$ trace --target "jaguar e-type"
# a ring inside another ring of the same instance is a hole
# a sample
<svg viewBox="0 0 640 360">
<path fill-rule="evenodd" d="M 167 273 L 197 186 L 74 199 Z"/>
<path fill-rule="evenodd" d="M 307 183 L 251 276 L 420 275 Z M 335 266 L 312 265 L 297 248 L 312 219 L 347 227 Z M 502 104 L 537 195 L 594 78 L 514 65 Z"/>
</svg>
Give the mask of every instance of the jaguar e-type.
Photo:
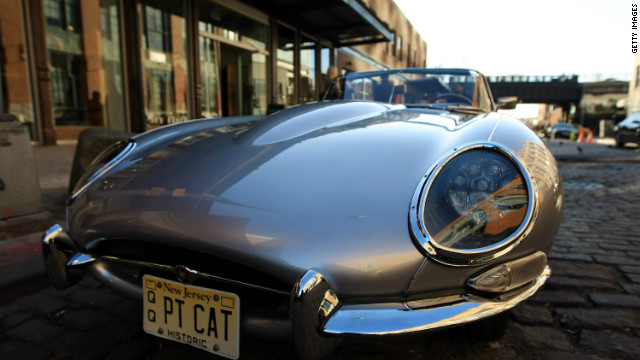
<svg viewBox="0 0 640 360">
<path fill-rule="evenodd" d="M 486 79 L 477 71 L 457 69 L 405 69 L 350 74 L 336 80 L 327 92 L 326 100 L 288 108 L 267 116 L 204 119 L 158 128 L 114 145 L 99 155 L 68 200 L 66 227 L 53 226 L 42 241 L 45 262 L 53 286 L 60 289 L 72 285 L 80 273 L 88 273 L 110 288 L 142 301 L 143 330 L 157 336 L 189 344 L 224 357 L 239 358 L 241 334 L 291 338 L 301 359 L 326 356 L 343 336 L 389 336 L 427 331 L 494 318 L 536 293 L 550 275 L 546 256 L 558 229 L 563 203 L 562 185 L 555 160 L 540 138 L 520 121 L 496 111 L 515 106 L 516 98 L 493 100 Z"/>
</svg>

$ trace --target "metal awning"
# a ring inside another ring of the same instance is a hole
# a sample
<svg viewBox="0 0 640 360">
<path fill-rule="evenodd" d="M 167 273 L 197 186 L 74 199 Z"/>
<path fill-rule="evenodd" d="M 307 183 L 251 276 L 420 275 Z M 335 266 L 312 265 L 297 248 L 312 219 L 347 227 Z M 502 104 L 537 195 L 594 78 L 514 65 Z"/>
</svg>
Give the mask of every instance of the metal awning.
<svg viewBox="0 0 640 360">
<path fill-rule="evenodd" d="M 288 24 L 296 27 L 312 36 L 316 36 L 329 41 L 336 47 L 357 45 L 393 40 L 393 34 L 386 23 L 382 22 L 371 9 L 360 0 L 244 0 L 244 2 Z"/>
</svg>

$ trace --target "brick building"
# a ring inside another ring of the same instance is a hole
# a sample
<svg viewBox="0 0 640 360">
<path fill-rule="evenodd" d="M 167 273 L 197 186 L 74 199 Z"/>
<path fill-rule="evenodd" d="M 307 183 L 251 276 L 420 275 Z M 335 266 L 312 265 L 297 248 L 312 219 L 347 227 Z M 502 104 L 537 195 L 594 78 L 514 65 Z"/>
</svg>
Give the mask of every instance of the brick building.
<svg viewBox="0 0 640 360">
<path fill-rule="evenodd" d="M 341 72 L 407 67 L 422 67 L 426 65 L 426 44 L 392 0 L 243 0 L 0 0 L 0 111 L 13 114 L 29 127 L 32 139 L 47 146 L 61 140 L 75 140 L 81 131 L 90 127 L 137 132 L 194 118 L 265 114 L 270 110 L 318 100 L 328 81 L 328 70 L 334 66 Z"/>
</svg>

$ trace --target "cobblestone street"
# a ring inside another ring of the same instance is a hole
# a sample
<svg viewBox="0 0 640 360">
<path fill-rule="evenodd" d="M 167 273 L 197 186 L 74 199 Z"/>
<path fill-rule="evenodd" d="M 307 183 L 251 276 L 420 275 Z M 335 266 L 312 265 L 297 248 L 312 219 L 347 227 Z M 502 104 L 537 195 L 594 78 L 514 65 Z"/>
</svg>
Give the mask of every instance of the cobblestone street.
<svg viewBox="0 0 640 360">
<path fill-rule="evenodd" d="M 463 328 L 432 334 L 388 339 L 346 339 L 333 356 L 337 359 L 452 359 L 640 359 L 640 208 L 640 161 L 567 161 L 559 162 L 565 189 L 564 220 L 549 257 L 553 275 L 540 292 L 510 313 L 511 319 L 505 338 L 498 342 L 484 342 L 468 338 Z M 160 340 L 142 332 L 142 303 L 121 297 L 86 276 L 80 283 L 64 291 L 47 288 L 0 306 L 0 360 L 20 359 L 200 359 L 212 356 L 178 343 Z M 243 338 L 241 342 L 241 359 L 289 359 L 295 354 L 291 344 Z M 637 152 L 633 148 L 619 151 Z"/>
</svg>

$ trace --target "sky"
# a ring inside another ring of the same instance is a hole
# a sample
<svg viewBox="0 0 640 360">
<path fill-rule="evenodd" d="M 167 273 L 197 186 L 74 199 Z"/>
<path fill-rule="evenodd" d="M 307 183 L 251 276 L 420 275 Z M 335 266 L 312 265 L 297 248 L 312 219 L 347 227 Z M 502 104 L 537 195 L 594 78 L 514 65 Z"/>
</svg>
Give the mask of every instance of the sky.
<svg viewBox="0 0 640 360">
<path fill-rule="evenodd" d="M 394 0 L 413 26 L 427 43 L 427 67 L 459 67 L 475 69 L 487 75 L 580 75 L 580 81 L 595 81 L 610 78 L 629 80 L 633 69 L 632 36 L 632 4 L 640 1 L 622 0 L 587 0 L 583 1 L 553 0 L 520 1 L 514 0 Z"/>
</svg>

